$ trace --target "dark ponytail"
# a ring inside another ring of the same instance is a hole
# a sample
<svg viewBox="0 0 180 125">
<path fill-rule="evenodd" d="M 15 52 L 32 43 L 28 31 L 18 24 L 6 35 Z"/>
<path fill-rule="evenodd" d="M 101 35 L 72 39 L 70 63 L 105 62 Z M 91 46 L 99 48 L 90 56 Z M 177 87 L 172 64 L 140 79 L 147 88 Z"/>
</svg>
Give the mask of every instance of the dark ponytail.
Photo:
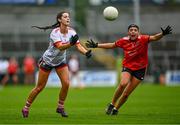
<svg viewBox="0 0 180 125">
<path fill-rule="evenodd" d="M 56 19 L 56 23 L 52 25 L 48 26 L 41 27 L 39 26 L 32 26 L 32 28 L 36 28 L 41 29 L 45 31 L 49 29 L 53 29 L 59 27 L 60 25 L 60 21 L 59 23 L 58 19 L 62 19 L 61 18 L 64 13 L 68 13 L 70 12 L 63 11 L 59 13 L 58 12 Z"/>
<path fill-rule="evenodd" d="M 36 28 L 41 29 L 45 31 L 49 29 L 53 29 L 57 27 L 59 27 L 59 22 L 56 23 L 50 26 L 41 27 L 37 26 L 32 26 L 32 28 Z"/>
</svg>

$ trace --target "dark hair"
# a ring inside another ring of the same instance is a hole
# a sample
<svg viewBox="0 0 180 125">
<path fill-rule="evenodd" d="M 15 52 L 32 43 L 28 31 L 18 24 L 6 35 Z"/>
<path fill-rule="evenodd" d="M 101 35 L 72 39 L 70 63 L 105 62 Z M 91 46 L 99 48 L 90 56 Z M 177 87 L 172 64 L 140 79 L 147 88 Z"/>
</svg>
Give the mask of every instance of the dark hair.
<svg viewBox="0 0 180 125">
<path fill-rule="evenodd" d="M 58 19 L 62 19 L 61 18 L 64 13 L 70 13 L 66 11 L 61 11 L 61 12 L 57 14 L 56 19 L 56 23 L 53 24 L 53 25 L 41 27 L 39 26 L 32 26 L 32 28 L 36 28 L 41 29 L 45 31 L 49 29 L 53 29 L 60 26 L 60 21 L 59 23 Z"/>
<path fill-rule="evenodd" d="M 139 31 L 139 26 L 135 24 L 130 24 L 128 27 L 128 31 L 131 27 L 136 27 Z"/>
</svg>

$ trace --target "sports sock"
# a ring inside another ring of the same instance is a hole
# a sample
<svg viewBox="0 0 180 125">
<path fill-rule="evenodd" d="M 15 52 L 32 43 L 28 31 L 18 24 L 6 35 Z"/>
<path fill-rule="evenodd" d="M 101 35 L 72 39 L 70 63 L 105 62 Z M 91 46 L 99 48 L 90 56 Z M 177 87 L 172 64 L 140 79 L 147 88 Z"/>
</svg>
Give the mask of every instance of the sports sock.
<svg viewBox="0 0 180 125">
<path fill-rule="evenodd" d="M 31 102 L 27 101 L 24 107 L 26 110 L 30 110 L 29 109 L 31 105 Z"/>
<path fill-rule="evenodd" d="M 60 100 L 59 100 L 58 104 L 58 108 L 63 109 L 64 109 L 64 101 Z"/>
<path fill-rule="evenodd" d="M 116 110 L 117 110 L 115 106 L 113 109 Z"/>
</svg>

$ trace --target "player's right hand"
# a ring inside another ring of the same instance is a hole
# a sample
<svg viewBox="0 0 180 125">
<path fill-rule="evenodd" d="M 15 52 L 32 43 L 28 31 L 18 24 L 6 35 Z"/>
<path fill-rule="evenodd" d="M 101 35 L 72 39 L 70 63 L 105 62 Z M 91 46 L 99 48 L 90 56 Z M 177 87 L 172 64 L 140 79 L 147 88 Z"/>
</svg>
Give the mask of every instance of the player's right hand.
<svg viewBox="0 0 180 125">
<path fill-rule="evenodd" d="M 79 40 L 79 36 L 77 34 L 73 36 L 70 38 L 70 44 L 72 45 L 77 44 L 75 43 Z"/>
<path fill-rule="evenodd" d="M 87 42 L 85 44 L 87 48 L 97 48 L 98 47 L 98 43 L 96 43 L 91 39 L 89 40 L 87 40 Z"/>
</svg>

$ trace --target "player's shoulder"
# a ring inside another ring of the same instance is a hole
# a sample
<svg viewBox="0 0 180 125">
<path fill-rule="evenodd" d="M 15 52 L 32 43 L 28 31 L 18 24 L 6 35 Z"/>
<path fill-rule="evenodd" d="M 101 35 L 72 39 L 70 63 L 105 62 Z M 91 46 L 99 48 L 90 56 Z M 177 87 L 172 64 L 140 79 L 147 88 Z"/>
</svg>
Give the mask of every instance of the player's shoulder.
<svg viewBox="0 0 180 125">
<path fill-rule="evenodd" d="M 124 41 L 128 41 L 130 39 L 128 38 L 130 37 L 126 36 L 121 38 L 117 41 L 122 41 L 120 42 Z"/>
<path fill-rule="evenodd" d="M 60 32 L 60 28 L 58 27 L 53 29 L 52 28 L 51 34 L 58 34 Z"/>
<path fill-rule="evenodd" d="M 150 36 L 148 35 L 139 35 L 138 39 L 140 39 L 138 40 L 144 43 L 145 41 L 145 43 L 149 42 L 149 40 Z"/>
<path fill-rule="evenodd" d="M 129 38 L 130 37 L 126 36 L 120 39 L 124 40 L 129 40 Z"/>
<path fill-rule="evenodd" d="M 71 31 L 75 31 L 75 29 L 71 27 L 68 27 L 68 30 Z"/>
<path fill-rule="evenodd" d="M 125 42 L 129 40 L 129 39 L 128 35 L 127 37 L 123 37 L 119 39 L 115 42 L 115 44 L 120 45 L 121 45 Z"/>
<path fill-rule="evenodd" d="M 139 35 L 138 38 L 150 37 L 148 36 L 150 35 L 143 34 Z"/>
<path fill-rule="evenodd" d="M 74 34 L 76 33 L 75 29 L 71 27 L 68 27 L 68 32 Z"/>
</svg>

